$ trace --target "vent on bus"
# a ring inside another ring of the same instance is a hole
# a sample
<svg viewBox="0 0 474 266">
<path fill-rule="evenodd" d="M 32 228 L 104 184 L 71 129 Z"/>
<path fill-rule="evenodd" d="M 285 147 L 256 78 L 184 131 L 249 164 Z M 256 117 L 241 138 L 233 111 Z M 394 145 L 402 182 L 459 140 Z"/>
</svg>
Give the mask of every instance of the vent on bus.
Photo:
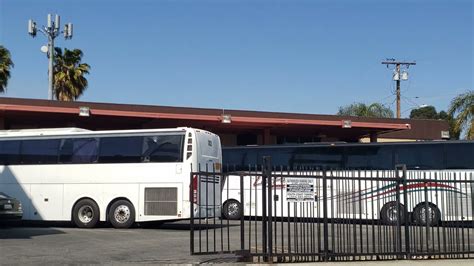
<svg viewBox="0 0 474 266">
<path fill-rule="evenodd" d="M 187 155 L 186 159 L 189 159 L 192 155 L 192 134 L 190 133 L 188 133 L 188 138 L 189 136 L 188 140 L 187 151 Z"/>
<path fill-rule="evenodd" d="M 145 215 L 152 215 L 177 216 L 177 188 L 145 188 Z"/>
</svg>

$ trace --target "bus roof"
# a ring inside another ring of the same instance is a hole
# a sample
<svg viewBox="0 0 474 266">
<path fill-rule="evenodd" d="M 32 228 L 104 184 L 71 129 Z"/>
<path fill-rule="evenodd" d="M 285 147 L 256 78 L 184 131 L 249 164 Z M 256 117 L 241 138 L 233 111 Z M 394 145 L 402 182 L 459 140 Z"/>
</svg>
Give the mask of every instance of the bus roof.
<svg viewBox="0 0 474 266">
<path fill-rule="evenodd" d="M 442 140 L 438 141 L 415 141 L 393 142 L 386 142 L 364 143 L 357 143 L 335 142 L 323 142 L 319 143 L 297 144 L 290 144 L 268 145 L 255 145 L 241 146 L 223 147 L 223 149 L 263 149 L 268 148 L 272 149 L 287 148 L 294 148 L 327 147 L 342 147 L 365 146 L 377 146 L 400 145 L 407 145 L 440 144 L 445 144 L 466 143 L 470 143 L 474 144 L 474 141 L 466 140 Z"/>
<path fill-rule="evenodd" d="M 39 137 L 44 136 L 68 136 L 75 135 L 73 136 L 88 135 L 97 135 L 120 134 L 146 133 L 163 132 L 183 132 L 189 129 L 194 129 L 187 127 L 172 128 L 162 129 L 143 129 L 121 130 L 115 130 L 93 131 L 85 129 L 79 128 L 49 128 L 29 129 L 7 130 L 0 130 L 0 139 L 3 138 Z"/>
</svg>

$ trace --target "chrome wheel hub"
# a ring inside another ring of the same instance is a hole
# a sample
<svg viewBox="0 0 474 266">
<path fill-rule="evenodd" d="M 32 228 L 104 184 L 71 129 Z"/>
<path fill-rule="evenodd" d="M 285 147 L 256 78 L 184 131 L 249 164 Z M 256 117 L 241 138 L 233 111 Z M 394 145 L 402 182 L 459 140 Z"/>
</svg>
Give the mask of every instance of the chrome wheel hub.
<svg viewBox="0 0 474 266">
<path fill-rule="evenodd" d="M 131 213 L 129 207 L 125 205 L 121 205 L 114 209 L 114 217 L 116 221 L 120 223 L 124 223 L 128 221 L 130 218 Z"/>
<path fill-rule="evenodd" d="M 83 206 L 81 206 L 78 211 L 78 217 L 81 222 L 85 224 L 91 222 L 94 217 L 94 212 L 91 206 L 87 205 Z"/>
<path fill-rule="evenodd" d="M 229 203 L 228 211 L 228 215 L 231 216 L 235 216 L 239 214 L 239 208 L 238 203 L 231 203 L 230 205 Z"/>
<path fill-rule="evenodd" d="M 398 213 L 397 206 L 394 206 L 392 207 L 387 210 L 388 217 L 390 221 L 397 221 L 398 219 Z"/>
<path fill-rule="evenodd" d="M 423 207 L 420 212 L 420 219 L 423 225 L 424 224 L 428 224 L 432 221 L 434 220 L 435 216 L 435 211 L 429 206 L 427 207 Z"/>
</svg>

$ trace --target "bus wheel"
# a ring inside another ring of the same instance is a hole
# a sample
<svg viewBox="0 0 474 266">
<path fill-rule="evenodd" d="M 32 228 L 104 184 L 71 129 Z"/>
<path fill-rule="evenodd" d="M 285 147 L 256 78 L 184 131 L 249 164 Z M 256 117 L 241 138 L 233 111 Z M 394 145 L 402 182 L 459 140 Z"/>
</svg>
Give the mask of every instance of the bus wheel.
<svg viewBox="0 0 474 266">
<path fill-rule="evenodd" d="M 380 212 L 380 218 L 384 224 L 392 225 L 396 225 L 399 223 L 398 220 L 399 216 L 400 218 L 400 224 L 403 224 L 405 221 L 405 207 L 403 204 L 393 201 L 385 204 L 382 208 Z M 400 213 L 397 212 L 400 211 Z"/>
<path fill-rule="evenodd" d="M 440 222 L 441 218 L 441 214 L 439 209 L 435 204 L 428 202 L 423 202 L 419 204 L 414 208 L 413 213 L 413 218 L 416 224 L 427 226 L 425 225 L 432 226 L 436 225 Z"/>
<path fill-rule="evenodd" d="M 133 206 L 129 201 L 125 200 L 118 200 L 111 205 L 108 216 L 109 220 L 114 228 L 129 228 L 135 221 L 135 211 Z"/>
<path fill-rule="evenodd" d="M 100 215 L 99 214 L 99 208 L 97 204 L 93 200 L 89 199 L 83 199 L 76 203 L 73 208 L 72 214 L 72 218 L 73 222 L 77 227 L 82 228 L 92 228 L 96 225 L 99 220 Z"/>
<path fill-rule="evenodd" d="M 231 199 L 227 201 L 226 201 L 223 207 L 223 214 L 226 219 L 232 220 L 236 220 L 241 218 L 241 203 L 236 200 L 232 199 Z"/>
</svg>

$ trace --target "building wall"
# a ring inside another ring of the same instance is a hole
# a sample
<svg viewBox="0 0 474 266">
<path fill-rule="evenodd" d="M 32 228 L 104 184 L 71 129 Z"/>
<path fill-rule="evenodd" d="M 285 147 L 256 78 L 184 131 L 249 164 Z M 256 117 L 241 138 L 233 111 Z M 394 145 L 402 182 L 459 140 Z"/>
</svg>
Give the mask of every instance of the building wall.
<svg viewBox="0 0 474 266">
<path fill-rule="evenodd" d="M 405 139 L 387 138 L 377 138 L 377 142 L 408 142 L 419 141 L 421 140 L 409 139 Z M 359 142 L 364 143 L 370 143 L 370 138 L 366 137 L 360 139 Z"/>
</svg>

